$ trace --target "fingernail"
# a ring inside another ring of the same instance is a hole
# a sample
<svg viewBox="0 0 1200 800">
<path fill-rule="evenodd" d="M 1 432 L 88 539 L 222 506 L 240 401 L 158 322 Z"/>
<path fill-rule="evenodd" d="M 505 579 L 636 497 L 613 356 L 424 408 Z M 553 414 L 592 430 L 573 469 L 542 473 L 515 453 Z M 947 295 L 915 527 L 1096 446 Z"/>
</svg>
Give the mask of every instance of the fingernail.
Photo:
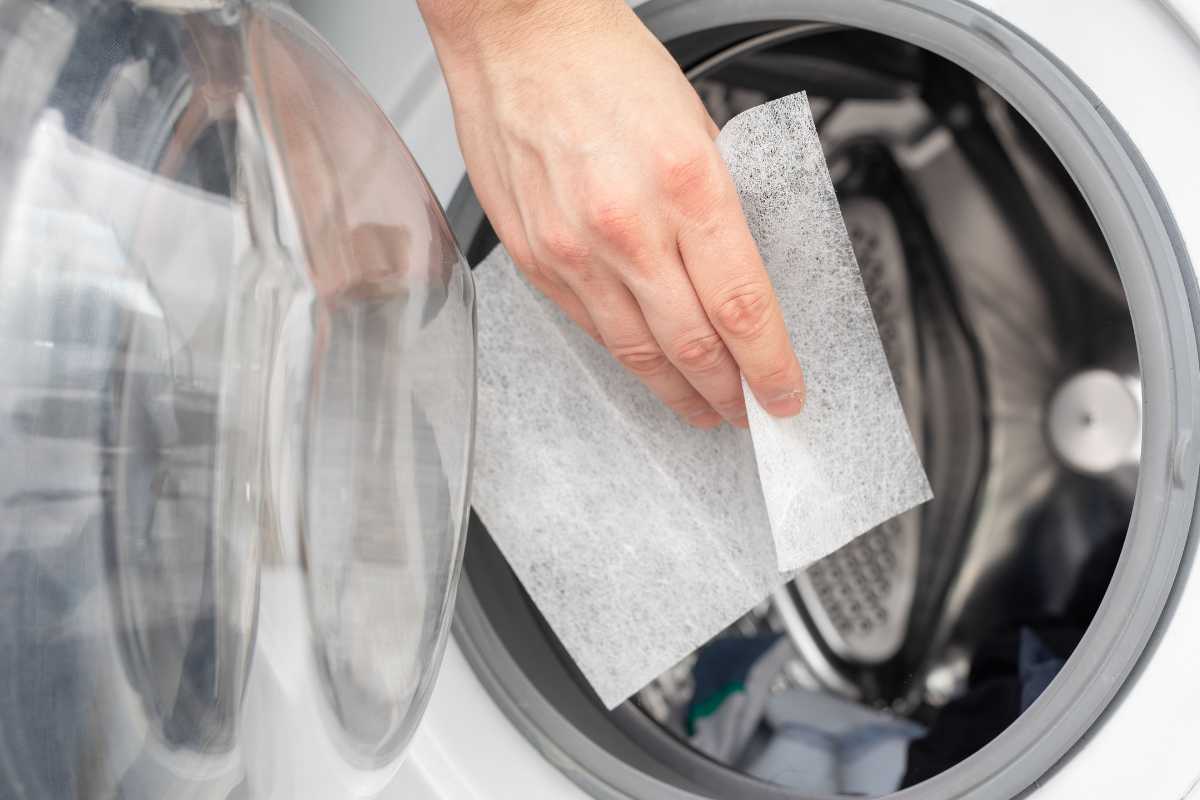
<svg viewBox="0 0 1200 800">
<path fill-rule="evenodd" d="M 747 416 L 744 414 L 732 420 L 731 419 L 731 424 L 739 428 L 748 429 L 749 425 Z"/>
<path fill-rule="evenodd" d="M 719 426 L 722 420 L 721 416 L 712 409 L 707 409 L 701 411 L 695 412 L 687 416 L 687 422 L 696 427 L 703 429 L 710 429 Z"/>
<path fill-rule="evenodd" d="M 803 388 L 782 393 L 768 400 L 764 407 L 772 416 L 782 417 L 793 416 L 801 411 L 804 405 L 805 393 Z"/>
</svg>

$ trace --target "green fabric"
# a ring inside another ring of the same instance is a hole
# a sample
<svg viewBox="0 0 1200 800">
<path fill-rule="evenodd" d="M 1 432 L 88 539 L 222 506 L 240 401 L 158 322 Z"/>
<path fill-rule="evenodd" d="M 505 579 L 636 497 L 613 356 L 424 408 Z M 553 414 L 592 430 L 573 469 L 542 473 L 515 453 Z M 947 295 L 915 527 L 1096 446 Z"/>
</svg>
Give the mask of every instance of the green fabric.
<svg viewBox="0 0 1200 800">
<path fill-rule="evenodd" d="M 695 723 L 699 720 L 715 713 L 728 697 L 736 693 L 745 691 L 744 682 L 736 681 L 726 685 L 703 700 L 692 705 L 686 723 L 687 732 L 689 736 L 694 735 L 695 729 Z"/>
</svg>

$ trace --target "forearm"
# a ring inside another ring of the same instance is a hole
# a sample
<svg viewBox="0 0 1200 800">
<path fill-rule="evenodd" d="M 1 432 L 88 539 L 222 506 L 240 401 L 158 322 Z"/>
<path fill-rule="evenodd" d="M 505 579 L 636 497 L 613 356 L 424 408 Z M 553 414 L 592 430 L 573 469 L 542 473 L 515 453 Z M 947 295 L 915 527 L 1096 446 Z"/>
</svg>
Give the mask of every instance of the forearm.
<svg viewBox="0 0 1200 800">
<path fill-rule="evenodd" d="M 550 38 L 551 34 L 561 34 L 566 30 L 581 32 L 611 24 L 615 11 L 624 6 L 624 0 L 416 0 L 444 67 L 474 64 L 493 56 L 519 50 L 529 43 Z"/>
</svg>

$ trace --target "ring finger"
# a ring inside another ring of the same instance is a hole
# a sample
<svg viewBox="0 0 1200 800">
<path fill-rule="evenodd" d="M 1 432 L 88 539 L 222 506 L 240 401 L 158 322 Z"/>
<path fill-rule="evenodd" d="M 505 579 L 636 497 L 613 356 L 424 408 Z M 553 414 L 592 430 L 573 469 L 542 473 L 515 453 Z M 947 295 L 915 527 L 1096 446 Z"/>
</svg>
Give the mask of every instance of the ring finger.
<svg viewBox="0 0 1200 800">
<path fill-rule="evenodd" d="M 720 425 L 721 417 L 679 371 L 663 351 L 653 334 L 635 298 L 625 286 L 614 279 L 595 278 L 585 291 L 571 286 L 575 296 L 581 300 L 598 331 L 603 344 L 623 366 L 640 380 L 659 398 L 690 424 L 704 429 Z"/>
</svg>

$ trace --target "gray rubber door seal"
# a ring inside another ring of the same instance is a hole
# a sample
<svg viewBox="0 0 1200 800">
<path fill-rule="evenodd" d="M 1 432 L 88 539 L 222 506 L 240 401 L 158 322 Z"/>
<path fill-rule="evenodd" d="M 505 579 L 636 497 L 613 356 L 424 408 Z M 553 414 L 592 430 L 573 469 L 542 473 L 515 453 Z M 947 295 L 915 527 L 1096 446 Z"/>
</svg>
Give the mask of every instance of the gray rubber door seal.
<svg viewBox="0 0 1200 800">
<path fill-rule="evenodd" d="M 1026 713 L 978 753 L 922 784 L 892 795 L 899 800 L 1018 797 L 1048 774 L 1098 724 L 1142 659 L 1153 657 L 1154 636 L 1165 614 L 1179 569 L 1189 569 L 1195 540 L 1200 405 L 1196 277 L 1169 209 L 1151 173 L 1120 125 L 1080 80 L 1038 44 L 992 14 L 962 0 L 705 0 L 652 0 L 637 9 L 650 28 L 666 43 L 706 32 L 707 53 L 697 53 L 694 62 L 755 32 L 807 22 L 862 28 L 910 42 L 953 61 L 993 87 L 1040 132 L 1075 181 L 1099 223 L 1125 286 L 1142 373 L 1145 428 L 1139 482 L 1128 535 L 1112 584 L 1087 633 L 1057 678 Z M 470 561 L 458 603 L 454 634 L 481 680 L 518 729 L 582 788 L 598 797 L 673 798 L 715 797 L 794 798 L 802 795 L 752 779 L 697 756 L 682 745 L 652 749 L 622 739 L 599 713 L 586 709 L 586 695 L 567 692 L 553 672 L 530 669 L 528 654 L 515 651 L 536 646 L 533 632 L 522 643 L 496 630 L 497 608 L 482 605 L 479 591 L 493 576 L 471 573 Z M 469 248 L 483 217 L 465 181 L 449 212 L 460 241 Z"/>
</svg>

